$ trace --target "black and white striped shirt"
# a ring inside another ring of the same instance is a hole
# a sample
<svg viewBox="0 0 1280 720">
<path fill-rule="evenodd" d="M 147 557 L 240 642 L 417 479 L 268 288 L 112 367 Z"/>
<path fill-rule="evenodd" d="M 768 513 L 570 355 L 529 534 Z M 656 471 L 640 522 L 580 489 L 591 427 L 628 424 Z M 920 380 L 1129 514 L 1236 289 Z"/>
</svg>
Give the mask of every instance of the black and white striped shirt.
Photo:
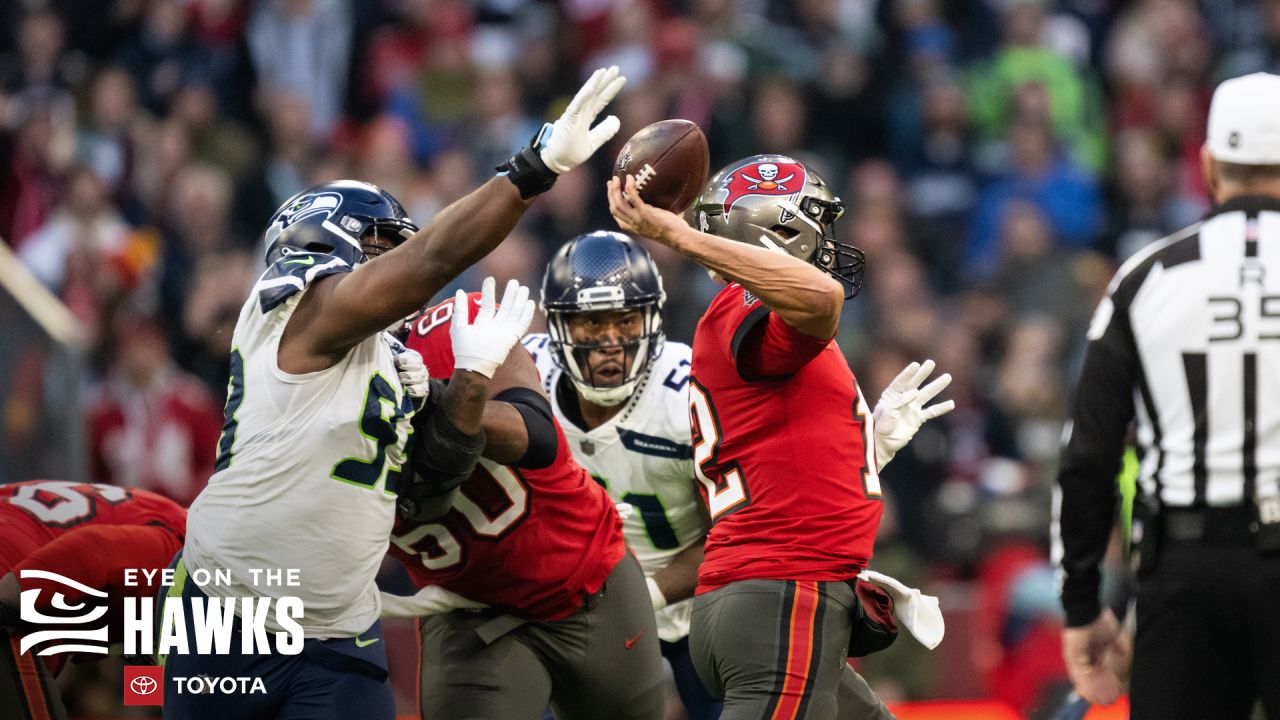
<svg viewBox="0 0 1280 720">
<path fill-rule="evenodd" d="M 1098 614 L 1098 565 L 1106 549 L 1116 502 L 1115 478 L 1120 467 L 1127 427 L 1136 416 L 1141 490 L 1165 507 L 1240 506 L 1248 498 L 1280 494 L 1280 198 L 1248 197 L 1224 202 L 1205 220 L 1144 249 L 1121 267 L 1094 316 L 1059 473 L 1064 607 L 1071 627 L 1091 621 Z"/>
</svg>

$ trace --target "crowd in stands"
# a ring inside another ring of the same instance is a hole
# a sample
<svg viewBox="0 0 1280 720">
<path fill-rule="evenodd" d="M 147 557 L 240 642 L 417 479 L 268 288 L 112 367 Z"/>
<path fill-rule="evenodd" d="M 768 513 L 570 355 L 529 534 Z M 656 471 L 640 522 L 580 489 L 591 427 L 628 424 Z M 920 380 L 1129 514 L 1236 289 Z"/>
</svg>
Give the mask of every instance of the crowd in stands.
<svg viewBox="0 0 1280 720">
<path fill-rule="evenodd" d="M 1209 207 L 1198 165 L 1209 95 L 1220 78 L 1280 67 L 1280 3 L 1263 0 L 185 0 L 25 0 L 7 4 L 0 40 L 0 238 L 75 315 L 89 351 L 89 381 L 82 395 L 93 480 L 148 488 L 189 503 L 211 472 L 226 385 L 230 333 L 247 291 L 262 269 L 260 230 L 281 201 L 312 184 L 347 176 L 372 182 L 398 196 L 418 225 L 478 184 L 558 110 L 592 68 L 617 63 L 630 82 L 613 106 L 623 131 L 592 163 L 561 178 L 499 249 L 459 281 L 469 287 L 490 274 L 539 286 L 549 252 L 579 232 L 612 227 L 603 193 L 610 162 L 627 136 L 652 121 L 678 116 L 698 122 L 710 140 L 713 168 L 754 153 L 793 154 L 828 178 L 849 209 L 839 231 L 869 257 L 865 288 L 846 308 L 839 339 L 870 399 L 910 360 L 932 357 L 952 376 L 957 410 L 926 426 L 883 476 L 888 495 L 878 563 L 925 587 L 969 586 L 957 649 L 930 658 L 907 649 L 867 663 L 869 679 L 891 697 L 990 694 L 1031 709 L 1064 677 L 1056 653 L 1058 613 L 1048 562 L 1049 499 L 1062 425 L 1089 318 L 1119 262 L 1154 240 L 1195 220 Z M 686 342 L 716 287 L 699 268 L 652 246 L 666 279 L 668 336 Z M 947 684 L 953 666 L 970 681 Z"/>
</svg>

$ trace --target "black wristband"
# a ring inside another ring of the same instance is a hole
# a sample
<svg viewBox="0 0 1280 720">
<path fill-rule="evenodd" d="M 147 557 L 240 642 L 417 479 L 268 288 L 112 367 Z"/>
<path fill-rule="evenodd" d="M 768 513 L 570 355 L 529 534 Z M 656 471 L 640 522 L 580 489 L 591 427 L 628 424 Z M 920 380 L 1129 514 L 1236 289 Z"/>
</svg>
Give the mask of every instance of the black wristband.
<svg viewBox="0 0 1280 720">
<path fill-rule="evenodd" d="M 537 133 L 528 146 L 524 147 L 504 163 L 495 168 L 499 175 L 505 175 L 518 189 L 523 199 L 530 199 L 550 189 L 558 177 L 556 173 L 548 168 L 541 158 L 540 151 L 544 134 L 549 134 L 551 125 L 547 124 Z"/>
</svg>

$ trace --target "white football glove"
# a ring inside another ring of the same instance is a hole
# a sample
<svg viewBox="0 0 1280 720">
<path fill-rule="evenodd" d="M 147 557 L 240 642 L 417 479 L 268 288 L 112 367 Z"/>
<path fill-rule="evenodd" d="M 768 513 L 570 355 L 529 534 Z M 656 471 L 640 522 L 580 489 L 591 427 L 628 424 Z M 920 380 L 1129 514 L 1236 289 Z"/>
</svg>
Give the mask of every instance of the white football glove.
<svg viewBox="0 0 1280 720">
<path fill-rule="evenodd" d="M 394 356 L 394 361 L 401 384 L 414 402 L 416 407 L 421 409 L 429 397 L 430 391 L 429 374 L 422 357 L 417 351 L 407 348 Z"/>
<path fill-rule="evenodd" d="M 877 461 L 880 469 L 887 465 L 899 449 L 905 446 L 925 422 L 949 412 L 955 408 L 954 400 L 947 400 L 926 408 L 923 406 L 950 384 L 952 377 L 945 373 L 921 389 L 920 384 L 934 371 L 935 362 L 927 359 L 923 364 L 913 362 L 900 372 L 881 396 L 873 411 L 874 438 Z"/>
<path fill-rule="evenodd" d="M 490 276 L 483 281 L 480 306 L 476 317 L 469 322 L 468 294 L 459 289 L 456 295 L 450 332 L 455 360 L 455 370 L 469 370 L 491 378 L 513 347 L 519 342 L 529 326 L 536 306 L 529 298 L 529 289 L 512 279 L 507 285 L 500 305 L 495 308 L 495 279 Z"/>
<path fill-rule="evenodd" d="M 605 69 L 597 69 L 581 88 L 555 123 L 545 125 L 535 142 L 535 147 L 540 147 L 540 157 L 547 168 L 559 175 L 572 169 L 585 161 L 617 132 L 620 126 L 620 120 L 612 114 L 592 128 L 595 118 L 617 94 L 627 80 L 620 75 L 617 65 Z"/>
<path fill-rule="evenodd" d="M 486 604 L 470 600 L 458 594 L 438 586 L 426 586 L 412 596 L 402 596 L 381 592 L 382 618 L 417 617 L 443 614 L 458 609 L 474 609 L 487 607 Z"/>
</svg>

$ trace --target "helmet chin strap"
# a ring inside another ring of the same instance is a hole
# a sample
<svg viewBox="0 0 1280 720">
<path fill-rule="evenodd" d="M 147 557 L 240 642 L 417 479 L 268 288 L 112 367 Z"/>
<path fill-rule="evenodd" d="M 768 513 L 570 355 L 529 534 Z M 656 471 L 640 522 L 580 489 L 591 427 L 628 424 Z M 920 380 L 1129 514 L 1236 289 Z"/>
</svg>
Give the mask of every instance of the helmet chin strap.
<svg viewBox="0 0 1280 720">
<path fill-rule="evenodd" d="M 579 393 L 588 401 L 596 405 L 607 407 L 614 407 L 627 401 L 632 394 L 639 378 L 634 379 L 617 386 L 605 388 L 598 388 L 579 381 L 571 375 L 571 379 Z"/>
</svg>

